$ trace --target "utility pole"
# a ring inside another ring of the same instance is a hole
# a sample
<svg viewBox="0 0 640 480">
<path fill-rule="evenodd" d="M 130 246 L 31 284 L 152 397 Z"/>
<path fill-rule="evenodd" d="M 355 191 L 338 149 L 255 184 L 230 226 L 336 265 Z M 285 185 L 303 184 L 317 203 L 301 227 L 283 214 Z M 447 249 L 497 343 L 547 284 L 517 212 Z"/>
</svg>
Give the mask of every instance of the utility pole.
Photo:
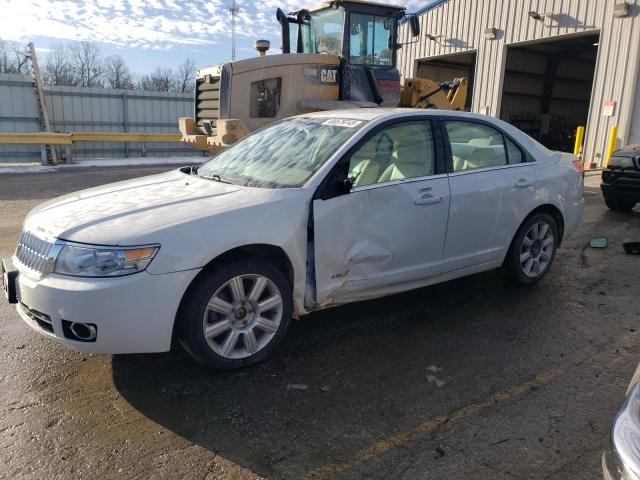
<svg viewBox="0 0 640 480">
<path fill-rule="evenodd" d="M 51 127 L 44 93 L 42 80 L 37 60 L 35 48 L 33 42 L 28 44 L 29 54 L 31 60 L 36 92 L 38 97 L 41 116 L 43 126 L 46 132 L 51 133 Z M 54 165 L 58 163 L 55 148 L 53 145 L 49 145 L 49 152 L 51 161 Z"/>
<path fill-rule="evenodd" d="M 239 8 L 236 3 L 236 0 L 230 0 L 227 9 L 231 16 L 231 38 L 232 50 L 231 57 L 232 61 L 235 60 L 236 50 L 235 39 L 235 35 L 236 17 L 239 11 Z"/>
</svg>

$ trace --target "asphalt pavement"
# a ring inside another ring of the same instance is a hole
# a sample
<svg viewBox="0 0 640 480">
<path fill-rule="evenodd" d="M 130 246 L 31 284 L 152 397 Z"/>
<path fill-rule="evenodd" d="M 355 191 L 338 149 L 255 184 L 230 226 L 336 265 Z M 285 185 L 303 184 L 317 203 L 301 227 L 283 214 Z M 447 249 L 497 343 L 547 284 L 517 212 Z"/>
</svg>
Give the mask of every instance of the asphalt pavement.
<svg viewBox="0 0 640 480">
<path fill-rule="evenodd" d="M 607 211 L 598 188 L 598 176 L 587 178 L 585 215 L 578 231 L 560 248 L 552 270 L 543 281 L 532 287 L 511 287 L 494 271 L 390 297 L 318 312 L 296 321 L 279 350 L 261 365 L 234 372 L 206 372 L 181 351 L 160 354 L 95 356 L 74 352 L 36 334 L 20 320 L 14 308 L 0 299 L 0 477 L 10 479 L 107 478 L 234 479 L 601 479 L 600 458 L 607 441 L 609 427 L 640 357 L 640 256 L 625 255 L 621 243 L 640 239 L 640 206 L 627 215 Z M 170 166 L 67 169 L 49 173 L 0 175 L 0 256 L 12 254 L 26 213 L 41 201 L 82 188 L 167 170 Z M 589 237 L 608 235 L 609 247 L 600 251 L 585 247 Z"/>
</svg>

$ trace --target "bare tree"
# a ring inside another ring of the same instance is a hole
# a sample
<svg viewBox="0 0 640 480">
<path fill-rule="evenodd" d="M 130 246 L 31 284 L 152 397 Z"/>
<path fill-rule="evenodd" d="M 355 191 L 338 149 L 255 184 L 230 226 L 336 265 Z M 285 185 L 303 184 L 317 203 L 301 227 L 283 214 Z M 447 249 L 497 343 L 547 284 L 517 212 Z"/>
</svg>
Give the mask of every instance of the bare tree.
<svg viewBox="0 0 640 480">
<path fill-rule="evenodd" d="M 189 93 L 193 92 L 196 73 L 196 64 L 194 60 L 190 58 L 188 58 L 178 66 L 176 77 L 175 87 L 178 92 L 185 93 Z"/>
<path fill-rule="evenodd" d="M 8 42 L 0 39 L 0 73 L 12 73 L 25 75 L 30 73 L 31 71 L 29 60 L 25 46 L 15 42 Z"/>
<path fill-rule="evenodd" d="M 54 44 L 48 54 L 44 69 L 44 81 L 51 85 L 66 85 L 71 86 L 76 84 L 76 79 L 74 75 L 74 69 L 70 57 L 70 52 L 67 46 L 63 44 Z"/>
<path fill-rule="evenodd" d="M 15 72 L 22 75 L 26 75 L 30 74 L 32 70 L 30 60 L 26 46 L 21 45 L 15 42 L 13 45 L 14 62 L 15 66 Z"/>
<path fill-rule="evenodd" d="M 116 89 L 133 89 L 134 87 L 131 73 L 123 58 L 119 55 L 113 55 L 106 58 L 104 64 L 105 78 L 107 86 Z"/>
<path fill-rule="evenodd" d="M 70 49 L 73 68 L 76 81 L 76 85 L 84 87 L 98 87 L 103 86 L 102 76 L 104 70 L 102 57 L 99 48 L 94 42 L 83 41 L 71 45 Z"/>
<path fill-rule="evenodd" d="M 142 76 L 139 81 L 138 88 L 151 91 L 166 92 L 173 91 L 174 87 L 173 79 L 174 75 L 171 69 L 159 67 L 151 74 Z"/>
<path fill-rule="evenodd" d="M 10 58 L 10 50 L 8 42 L 4 41 L 0 38 L 0 73 L 13 73 L 13 58 Z"/>
</svg>

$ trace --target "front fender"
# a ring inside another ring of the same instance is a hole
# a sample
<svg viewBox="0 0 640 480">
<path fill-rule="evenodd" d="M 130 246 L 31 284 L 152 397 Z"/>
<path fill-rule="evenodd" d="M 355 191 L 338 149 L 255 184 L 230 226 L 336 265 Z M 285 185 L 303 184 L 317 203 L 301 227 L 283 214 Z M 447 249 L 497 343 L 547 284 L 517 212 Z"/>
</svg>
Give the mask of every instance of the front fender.
<svg viewBox="0 0 640 480">
<path fill-rule="evenodd" d="M 154 236 L 162 247 L 148 268 L 150 273 L 157 274 L 202 268 L 225 253 L 237 248 L 254 244 L 265 244 L 281 248 L 289 259 L 293 269 L 294 283 L 294 299 L 298 313 L 302 313 L 298 307 L 302 302 L 305 288 L 308 208 L 308 203 L 302 195 L 286 195 L 281 198 L 267 203 L 248 206 L 194 219 L 183 224 L 158 232 Z"/>
</svg>

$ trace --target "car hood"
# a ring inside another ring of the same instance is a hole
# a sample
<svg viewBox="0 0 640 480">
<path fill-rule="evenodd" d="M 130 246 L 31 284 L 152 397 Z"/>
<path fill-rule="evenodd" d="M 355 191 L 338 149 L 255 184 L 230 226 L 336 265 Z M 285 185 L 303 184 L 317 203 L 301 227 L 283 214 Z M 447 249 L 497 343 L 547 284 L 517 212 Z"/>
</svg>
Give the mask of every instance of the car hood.
<svg viewBox="0 0 640 480">
<path fill-rule="evenodd" d="M 42 236 L 86 243 L 109 245 L 139 244 L 148 242 L 156 231 L 183 224 L 198 218 L 251 205 L 264 203 L 283 195 L 277 190 L 238 186 L 200 178 L 176 170 L 170 172 L 101 186 L 80 191 L 56 198 L 39 205 L 30 212 L 25 221 L 25 229 Z"/>
</svg>

